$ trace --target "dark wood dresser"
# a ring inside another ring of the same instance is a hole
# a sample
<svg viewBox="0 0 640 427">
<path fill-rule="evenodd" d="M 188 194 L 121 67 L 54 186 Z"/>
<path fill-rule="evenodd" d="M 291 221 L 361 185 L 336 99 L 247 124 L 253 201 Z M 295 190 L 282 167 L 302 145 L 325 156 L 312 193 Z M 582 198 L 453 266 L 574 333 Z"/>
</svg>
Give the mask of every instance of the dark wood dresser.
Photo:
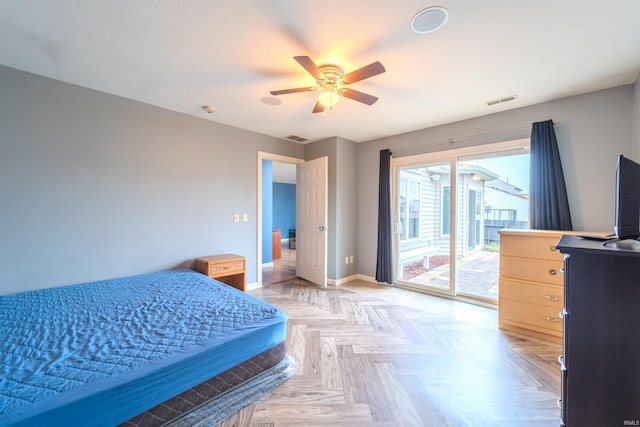
<svg viewBox="0 0 640 427">
<path fill-rule="evenodd" d="M 556 247 L 565 255 L 565 306 L 562 313 L 564 322 L 563 345 L 563 355 L 559 358 L 562 375 L 562 387 L 560 405 L 563 424 L 569 427 L 640 426 L 640 245 L 631 240 L 605 246 L 600 242 L 583 239 L 575 236 L 563 235 Z"/>
</svg>

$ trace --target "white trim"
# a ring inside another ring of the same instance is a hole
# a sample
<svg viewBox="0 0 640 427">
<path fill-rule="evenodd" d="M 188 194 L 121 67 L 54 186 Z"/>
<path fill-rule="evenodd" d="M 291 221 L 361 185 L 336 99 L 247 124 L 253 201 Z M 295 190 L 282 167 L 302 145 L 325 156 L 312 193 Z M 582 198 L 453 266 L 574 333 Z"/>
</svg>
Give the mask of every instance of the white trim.
<svg viewBox="0 0 640 427">
<path fill-rule="evenodd" d="M 334 279 L 328 279 L 327 282 L 329 285 L 338 286 L 361 278 L 359 274 L 354 274 L 356 275 L 348 276 L 348 277 L 336 280 Z"/>
<path fill-rule="evenodd" d="M 252 282 L 254 283 L 247 284 L 246 287 L 246 291 L 248 291 L 258 289 L 263 286 L 261 284 L 257 282 Z"/>
<path fill-rule="evenodd" d="M 338 286 L 346 284 L 344 283 L 352 282 L 355 280 L 361 280 L 365 282 L 377 283 L 378 285 L 389 286 L 393 286 L 386 283 L 382 283 L 377 281 L 375 277 L 369 276 L 362 274 L 354 274 L 354 275 L 337 280 L 331 279 L 331 285 Z"/>
</svg>

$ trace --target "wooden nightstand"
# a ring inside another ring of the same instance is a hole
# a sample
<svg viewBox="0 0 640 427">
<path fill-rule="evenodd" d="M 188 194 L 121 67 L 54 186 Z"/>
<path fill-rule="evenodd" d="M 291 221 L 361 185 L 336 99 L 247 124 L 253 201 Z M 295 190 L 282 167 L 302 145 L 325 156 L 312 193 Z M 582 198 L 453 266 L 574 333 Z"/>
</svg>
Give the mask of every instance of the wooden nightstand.
<svg viewBox="0 0 640 427">
<path fill-rule="evenodd" d="M 235 254 L 223 254 L 211 256 L 195 258 L 195 270 L 212 278 L 236 288 L 242 291 L 246 291 L 246 258 Z"/>
</svg>

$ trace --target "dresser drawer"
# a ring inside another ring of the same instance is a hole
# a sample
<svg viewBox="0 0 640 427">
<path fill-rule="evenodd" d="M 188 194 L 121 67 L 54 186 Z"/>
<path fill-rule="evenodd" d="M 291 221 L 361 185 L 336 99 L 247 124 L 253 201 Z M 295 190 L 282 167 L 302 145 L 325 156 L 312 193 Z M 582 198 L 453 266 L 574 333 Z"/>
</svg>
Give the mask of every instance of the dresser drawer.
<svg viewBox="0 0 640 427">
<path fill-rule="evenodd" d="M 537 329 L 543 332 L 545 331 L 552 332 L 556 335 L 561 336 L 562 332 L 562 319 L 559 315 L 559 310 L 556 308 L 540 306 L 514 301 L 509 301 L 499 306 L 499 316 L 501 320 L 508 320 L 524 328 Z"/>
<path fill-rule="evenodd" d="M 534 305 L 538 305 L 553 308 L 559 313 L 564 307 L 564 302 L 563 287 L 515 280 L 505 279 L 501 278 L 499 286 L 499 296 L 502 304 L 503 299 L 522 302 Z"/>
<path fill-rule="evenodd" d="M 500 235 L 500 255 L 561 261 L 563 260 L 563 255 L 557 250 L 556 245 L 561 235 L 533 235 L 529 234 L 525 235 L 517 235 L 502 233 Z"/>
<path fill-rule="evenodd" d="M 558 260 L 551 260 L 527 258 L 515 257 L 502 255 L 500 258 L 500 278 L 506 278 L 517 279 L 559 285 L 563 285 L 564 281 L 564 275 L 562 271 L 563 265 L 562 259 Z"/>
<path fill-rule="evenodd" d="M 209 269 L 209 275 L 216 276 L 222 274 L 231 274 L 244 271 L 244 261 L 229 261 L 231 262 L 218 263 L 214 264 L 210 264 Z"/>
</svg>

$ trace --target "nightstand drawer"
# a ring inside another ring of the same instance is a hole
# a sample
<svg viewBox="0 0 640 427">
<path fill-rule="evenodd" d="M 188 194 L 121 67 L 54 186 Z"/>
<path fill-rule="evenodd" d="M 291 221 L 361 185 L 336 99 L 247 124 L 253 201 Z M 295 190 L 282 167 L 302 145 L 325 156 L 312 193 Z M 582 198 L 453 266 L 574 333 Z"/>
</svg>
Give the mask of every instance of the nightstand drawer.
<svg viewBox="0 0 640 427">
<path fill-rule="evenodd" d="M 209 270 L 209 275 L 232 274 L 239 272 L 244 272 L 244 261 L 231 261 L 233 262 L 228 262 L 216 264 L 211 264 Z"/>
<path fill-rule="evenodd" d="M 222 254 L 210 256 L 195 258 L 195 270 L 212 278 L 243 291 L 246 291 L 246 258 L 233 254 Z"/>
</svg>

